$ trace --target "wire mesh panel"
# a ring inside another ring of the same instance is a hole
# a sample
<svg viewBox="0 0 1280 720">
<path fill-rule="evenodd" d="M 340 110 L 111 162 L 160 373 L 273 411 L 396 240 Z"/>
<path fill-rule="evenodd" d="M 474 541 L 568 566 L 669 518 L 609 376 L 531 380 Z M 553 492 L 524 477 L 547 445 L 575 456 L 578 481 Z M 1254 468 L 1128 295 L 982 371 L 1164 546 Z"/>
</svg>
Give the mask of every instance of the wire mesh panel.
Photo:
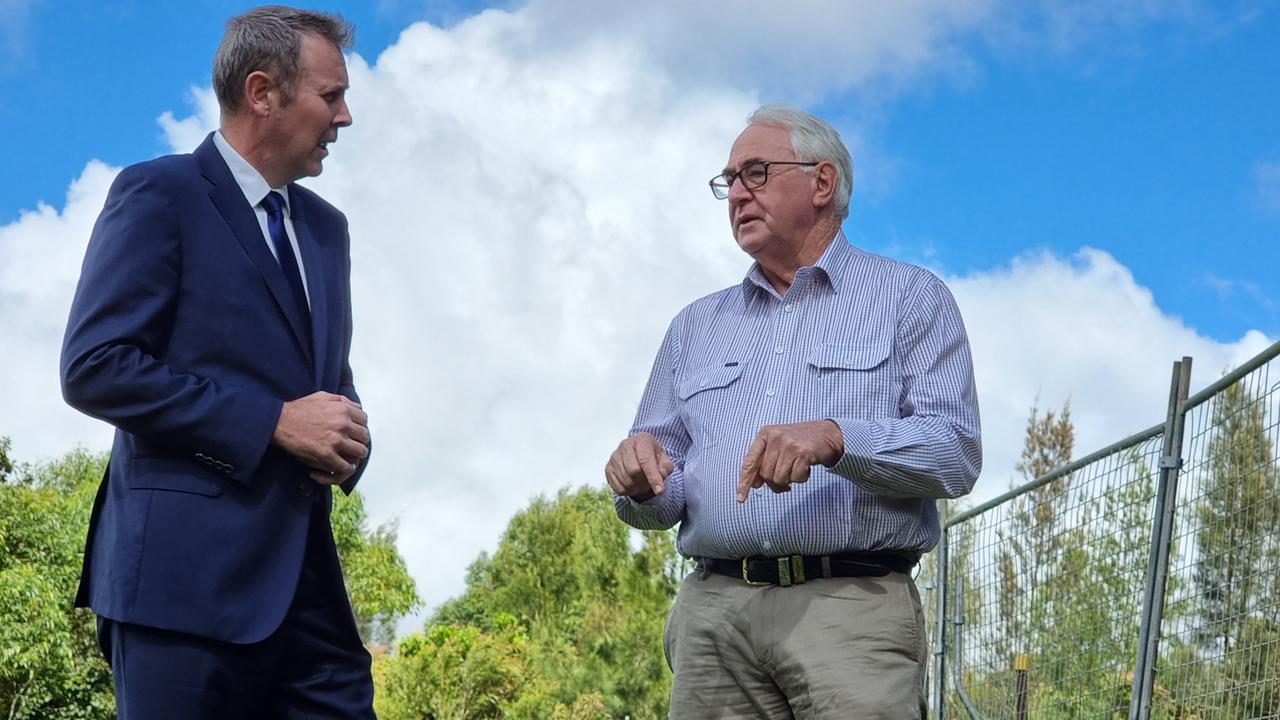
<svg viewBox="0 0 1280 720">
<path fill-rule="evenodd" d="M 1116 718 L 1127 714 L 1145 585 L 1162 436 L 1154 429 L 1050 474 L 994 506 L 948 523 L 946 577 L 940 586 L 947 594 L 945 666 L 949 716 L 991 718 Z"/>
<path fill-rule="evenodd" d="M 1280 468 L 1275 457 L 1280 445 L 1280 384 L 1273 384 L 1274 359 L 1213 393 L 1192 398 L 1187 414 L 1182 469 L 1178 489 L 1171 558 L 1152 698 L 1152 718 L 1247 719 L 1280 718 Z"/>
</svg>

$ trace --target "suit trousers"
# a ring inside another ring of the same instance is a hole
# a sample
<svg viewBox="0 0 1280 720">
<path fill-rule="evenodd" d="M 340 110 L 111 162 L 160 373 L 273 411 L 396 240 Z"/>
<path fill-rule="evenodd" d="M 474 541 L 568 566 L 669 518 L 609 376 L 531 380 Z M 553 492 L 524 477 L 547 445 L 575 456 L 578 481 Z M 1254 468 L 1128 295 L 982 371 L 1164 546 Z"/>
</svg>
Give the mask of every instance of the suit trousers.
<svg viewBox="0 0 1280 720">
<path fill-rule="evenodd" d="M 882 577 L 821 578 L 788 587 L 747 585 L 741 580 L 697 570 L 684 579 L 669 616 L 664 635 L 665 652 L 674 676 L 669 717 L 679 720 L 767 719 L 771 720 L 918 719 L 927 717 L 922 683 L 927 651 L 922 604 L 910 576 L 895 572 Z"/>
<path fill-rule="evenodd" d="M 119 720 L 233 720 L 374 719 L 370 654 L 363 647 L 346 593 L 324 502 L 316 502 L 312 513 L 304 562 L 295 596 L 281 626 L 265 640 L 249 644 L 236 644 L 102 618 L 98 619 L 99 641 L 113 671 Z"/>
</svg>

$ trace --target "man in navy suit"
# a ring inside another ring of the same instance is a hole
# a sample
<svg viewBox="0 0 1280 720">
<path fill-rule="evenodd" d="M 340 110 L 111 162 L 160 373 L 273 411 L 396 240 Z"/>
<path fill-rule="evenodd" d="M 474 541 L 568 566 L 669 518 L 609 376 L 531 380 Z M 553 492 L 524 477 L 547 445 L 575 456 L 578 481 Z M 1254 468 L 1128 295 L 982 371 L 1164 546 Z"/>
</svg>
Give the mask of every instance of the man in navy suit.
<svg viewBox="0 0 1280 720">
<path fill-rule="evenodd" d="M 345 99 L 348 80 L 342 49 L 351 46 L 351 27 L 338 16 L 267 6 L 232 19 L 215 58 L 213 76 L 222 125 L 191 154 L 162 157 L 124 169 L 114 182 L 91 236 L 64 340 L 61 369 L 64 398 L 73 406 L 117 427 L 109 467 L 95 501 L 77 603 L 98 613 L 100 642 L 112 666 L 120 718 L 373 718 L 370 658 L 362 646 L 342 579 L 329 520 L 332 484 L 350 492 L 364 467 L 371 438 L 348 363 L 351 335 L 349 239 L 344 215 L 294 180 L 318 174 L 339 129 L 352 123 Z"/>
</svg>

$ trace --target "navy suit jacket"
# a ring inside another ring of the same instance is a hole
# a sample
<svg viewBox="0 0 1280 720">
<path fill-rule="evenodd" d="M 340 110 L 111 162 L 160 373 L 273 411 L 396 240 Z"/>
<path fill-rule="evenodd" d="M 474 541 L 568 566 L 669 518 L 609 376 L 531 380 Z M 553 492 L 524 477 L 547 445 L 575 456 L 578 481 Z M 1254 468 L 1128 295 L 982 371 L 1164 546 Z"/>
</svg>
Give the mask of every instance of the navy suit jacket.
<svg viewBox="0 0 1280 720">
<path fill-rule="evenodd" d="M 284 403 L 322 389 L 358 400 L 348 361 L 351 334 L 349 241 L 345 216 L 308 189 L 290 184 L 291 209 L 311 299 L 311 311 L 297 307 L 281 268 L 269 250 L 254 213 L 210 137 L 190 155 L 166 156 L 124 169 L 115 180 L 89 242 L 62 349 L 62 393 L 69 404 L 117 427 L 108 469 L 94 505 L 77 603 L 110 619 L 239 643 L 263 640 L 282 623 L 299 580 L 313 503 L 332 504 L 330 488 L 314 484 L 303 464 L 269 443 Z"/>
</svg>

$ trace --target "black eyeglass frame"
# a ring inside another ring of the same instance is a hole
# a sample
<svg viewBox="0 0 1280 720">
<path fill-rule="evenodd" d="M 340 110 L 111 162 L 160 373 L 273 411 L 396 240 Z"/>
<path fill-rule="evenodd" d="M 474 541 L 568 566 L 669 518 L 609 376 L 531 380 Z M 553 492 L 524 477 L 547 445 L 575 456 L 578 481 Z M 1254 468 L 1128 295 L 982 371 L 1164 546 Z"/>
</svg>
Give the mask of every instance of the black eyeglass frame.
<svg viewBox="0 0 1280 720">
<path fill-rule="evenodd" d="M 820 165 L 823 161 L 810 162 L 790 161 L 752 161 L 736 172 L 725 172 L 710 179 L 708 183 L 714 196 L 718 199 L 723 200 L 727 199 L 730 191 L 735 180 L 741 180 L 745 189 L 754 190 L 764 186 L 770 177 L 770 166 L 775 165 L 801 166 L 812 167 Z M 748 183 L 746 177 L 741 174 L 757 166 L 763 166 L 764 174 L 759 183 L 753 185 Z"/>
</svg>

